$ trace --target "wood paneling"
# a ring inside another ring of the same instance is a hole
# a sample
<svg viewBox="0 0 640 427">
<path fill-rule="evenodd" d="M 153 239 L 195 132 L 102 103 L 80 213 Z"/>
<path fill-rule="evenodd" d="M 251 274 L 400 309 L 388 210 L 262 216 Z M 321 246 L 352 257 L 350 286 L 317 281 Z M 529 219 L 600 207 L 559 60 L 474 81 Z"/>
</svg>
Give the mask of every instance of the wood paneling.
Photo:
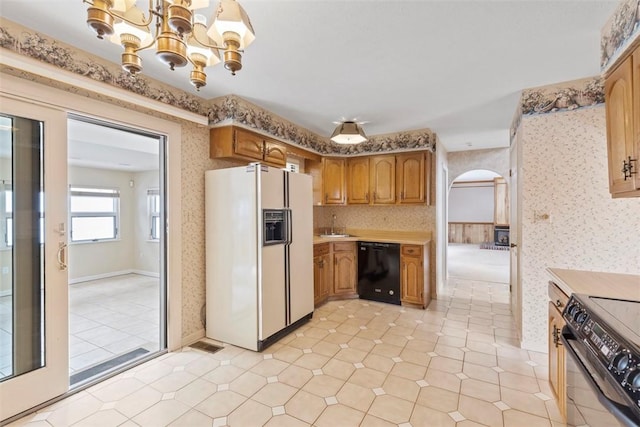
<svg viewBox="0 0 640 427">
<path fill-rule="evenodd" d="M 449 222 L 449 243 L 473 243 L 494 242 L 494 225 L 491 223 L 459 223 Z"/>
<path fill-rule="evenodd" d="M 507 183 L 505 179 L 501 177 L 497 178 L 494 178 L 494 225 L 509 225 L 509 196 Z"/>
</svg>

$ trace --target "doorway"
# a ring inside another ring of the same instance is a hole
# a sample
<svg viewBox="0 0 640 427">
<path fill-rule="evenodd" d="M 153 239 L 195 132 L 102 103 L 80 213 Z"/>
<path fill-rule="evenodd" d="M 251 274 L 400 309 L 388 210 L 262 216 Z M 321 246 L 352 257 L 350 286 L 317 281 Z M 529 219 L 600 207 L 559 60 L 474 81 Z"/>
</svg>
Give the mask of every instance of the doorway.
<svg viewBox="0 0 640 427">
<path fill-rule="evenodd" d="M 496 288 L 508 290 L 509 286 L 509 201 L 507 183 L 505 179 L 497 173 L 482 168 L 463 173 L 454 179 L 448 191 L 448 223 L 447 268 L 448 284 L 453 278 L 487 283 Z"/>
<path fill-rule="evenodd" d="M 164 137 L 150 133 L 78 116 L 71 116 L 67 122 L 68 141 L 69 233 L 68 237 L 69 293 L 69 371 L 71 388 L 80 386 L 166 349 L 165 315 L 166 309 L 164 199 Z"/>
</svg>

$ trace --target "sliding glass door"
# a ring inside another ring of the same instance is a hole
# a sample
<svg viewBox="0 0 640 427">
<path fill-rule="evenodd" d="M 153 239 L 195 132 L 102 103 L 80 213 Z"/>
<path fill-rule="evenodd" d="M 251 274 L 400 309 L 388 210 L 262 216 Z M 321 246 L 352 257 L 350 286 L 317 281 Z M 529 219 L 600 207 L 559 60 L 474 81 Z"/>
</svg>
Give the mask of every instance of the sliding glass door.
<svg viewBox="0 0 640 427">
<path fill-rule="evenodd" d="M 60 111 L 0 96 L 0 225 L 2 232 L 0 249 L 0 421 L 64 393 L 68 390 L 68 337 L 67 230 L 66 113 Z"/>
</svg>

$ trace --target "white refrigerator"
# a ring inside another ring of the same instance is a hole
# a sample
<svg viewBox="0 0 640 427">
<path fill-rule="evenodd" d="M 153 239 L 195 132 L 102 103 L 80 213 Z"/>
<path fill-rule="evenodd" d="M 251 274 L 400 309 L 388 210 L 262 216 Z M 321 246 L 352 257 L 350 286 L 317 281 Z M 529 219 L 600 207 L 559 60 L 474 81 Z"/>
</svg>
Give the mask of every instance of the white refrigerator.
<svg viewBox="0 0 640 427">
<path fill-rule="evenodd" d="M 259 352 L 311 318 L 314 309 L 313 286 L 313 240 L 312 185 L 310 176 L 256 164 L 250 166 L 215 170 L 205 172 L 206 292 L 206 337 Z"/>
</svg>

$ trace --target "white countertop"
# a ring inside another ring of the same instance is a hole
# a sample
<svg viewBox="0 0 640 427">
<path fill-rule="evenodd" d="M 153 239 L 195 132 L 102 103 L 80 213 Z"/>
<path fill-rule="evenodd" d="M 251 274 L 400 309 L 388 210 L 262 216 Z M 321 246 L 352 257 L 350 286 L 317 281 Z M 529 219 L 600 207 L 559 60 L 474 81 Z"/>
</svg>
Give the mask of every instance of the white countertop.
<svg viewBox="0 0 640 427">
<path fill-rule="evenodd" d="M 593 296 L 640 301 L 640 275 L 624 274 L 554 268 L 547 268 L 547 271 L 551 276 L 560 289 L 568 295 L 573 293 Z"/>
</svg>

